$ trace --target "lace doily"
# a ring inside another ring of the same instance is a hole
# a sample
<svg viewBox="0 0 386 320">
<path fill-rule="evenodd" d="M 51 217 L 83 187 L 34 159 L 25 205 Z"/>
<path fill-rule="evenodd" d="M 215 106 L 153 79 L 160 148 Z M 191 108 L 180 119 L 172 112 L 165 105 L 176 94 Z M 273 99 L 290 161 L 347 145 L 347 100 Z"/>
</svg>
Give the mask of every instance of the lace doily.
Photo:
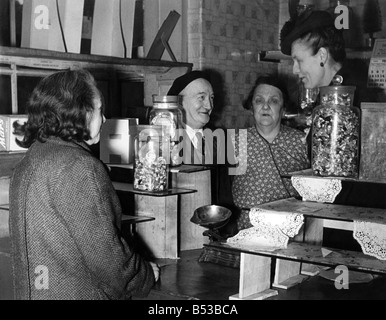
<svg viewBox="0 0 386 320">
<path fill-rule="evenodd" d="M 373 256 L 381 260 L 386 260 L 386 225 L 382 225 L 374 223 L 367 222 L 361 221 L 354 221 L 354 231 L 353 235 L 362 248 L 363 253 Z"/>
<path fill-rule="evenodd" d="M 286 248 L 290 237 L 294 237 L 299 231 L 304 221 L 303 215 L 298 213 L 277 212 L 275 211 L 265 210 L 258 208 L 251 208 L 249 215 L 253 227 L 242 230 L 233 237 L 227 239 L 227 242 L 232 244 L 255 245 L 269 249 Z"/>
<path fill-rule="evenodd" d="M 317 202 L 334 203 L 336 196 L 342 191 L 342 185 L 341 180 L 337 179 L 323 179 L 311 177 L 291 176 L 291 181 L 294 188 L 296 189 L 303 199 L 303 201 L 313 201 Z"/>
</svg>

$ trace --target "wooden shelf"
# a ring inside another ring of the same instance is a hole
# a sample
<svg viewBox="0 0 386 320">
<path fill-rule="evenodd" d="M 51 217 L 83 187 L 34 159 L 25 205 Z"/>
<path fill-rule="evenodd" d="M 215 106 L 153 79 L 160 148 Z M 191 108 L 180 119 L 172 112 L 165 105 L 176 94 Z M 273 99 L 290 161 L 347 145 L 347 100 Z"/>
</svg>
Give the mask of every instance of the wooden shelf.
<svg viewBox="0 0 386 320">
<path fill-rule="evenodd" d="M 282 61 L 290 61 L 292 60 L 291 56 L 283 54 L 280 50 L 272 50 L 270 51 L 260 51 L 259 54 L 259 61 L 266 62 L 276 62 L 278 63 Z M 346 51 L 347 59 L 370 59 L 372 54 L 372 49 L 368 48 L 346 48 Z"/>
<path fill-rule="evenodd" d="M 133 224 L 141 223 L 146 222 L 152 221 L 156 219 L 154 217 L 142 216 L 136 216 L 124 214 L 122 214 L 122 223 Z"/>
<path fill-rule="evenodd" d="M 143 59 L 130 59 L 97 55 L 78 54 L 58 52 L 45 50 L 7 47 L 0 46 L 0 64 L 15 64 L 19 67 L 24 67 L 55 70 L 82 68 L 89 69 L 99 69 L 107 71 L 112 70 L 116 72 L 133 76 L 141 79 L 146 74 L 157 74 L 161 75 L 167 73 L 172 69 L 184 69 L 186 73 L 192 66 L 192 64 L 166 61 Z M 7 68 L 1 67 L 0 73 L 7 73 Z M 24 70 L 20 70 L 16 72 L 23 73 L 28 75 L 28 71 Z"/>
<path fill-rule="evenodd" d="M 192 64 L 168 61 L 145 59 L 130 59 L 106 56 L 68 53 L 44 50 L 0 46 L 0 75 L 11 75 L 12 114 L 18 114 L 17 85 L 17 76 L 43 77 L 59 70 L 74 69 L 80 68 L 89 70 L 95 75 L 111 80 L 111 90 L 112 94 L 110 105 L 117 105 L 114 93 L 117 80 L 126 80 L 140 82 L 144 82 L 144 87 L 145 105 L 152 105 L 152 94 L 166 94 L 165 90 L 170 87 L 174 79 L 188 72 L 192 69 Z"/>
<path fill-rule="evenodd" d="M 113 181 L 113 185 L 115 189 L 115 190 L 119 191 L 128 192 L 134 194 L 143 195 L 147 196 L 162 197 L 176 195 L 193 193 L 197 192 L 197 190 L 182 188 L 173 188 L 163 191 L 159 191 L 155 192 L 147 191 L 135 190 L 133 186 L 133 184 L 129 183 L 117 182 Z"/>
<path fill-rule="evenodd" d="M 298 200 L 294 198 L 289 198 L 287 199 L 279 200 L 272 202 L 259 205 L 259 208 L 267 210 L 272 210 L 278 212 L 295 212 L 308 217 L 352 222 L 356 220 L 369 222 L 386 225 L 386 220 L 385 209 L 377 208 L 370 208 L 346 205 L 342 205 Z"/>
<path fill-rule="evenodd" d="M 299 171 L 287 173 L 283 173 L 280 175 L 284 178 L 290 178 L 293 176 L 300 176 L 311 177 L 315 179 L 331 179 L 354 182 L 357 183 L 370 183 L 383 185 L 386 184 L 386 180 L 367 180 L 359 178 L 338 177 L 332 176 L 318 176 L 314 175 L 312 169 L 307 169 Z"/>
<path fill-rule="evenodd" d="M 224 248 L 235 251 L 237 253 L 241 252 L 253 255 L 255 254 L 268 257 L 274 257 L 293 261 L 306 262 L 324 266 L 335 267 L 339 265 L 343 265 L 347 267 L 351 270 L 355 270 L 361 272 L 367 272 L 379 274 L 386 274 L 386 266 L 385 262 L 374 257 L 366 255 L 361 252 L 357 252 L 332 248 L 324 248 L 320 246 L 304 243 L 293 242 L 288 244 L 288 247 L 284 249 L 276 249 L 272 251 L 265 250 L 253 245 L 249 246 L 244 246 L 235 244 L 217 243 L 205 244 L 204 247 L 220 248 L 220 249 Z"/>
</svg>

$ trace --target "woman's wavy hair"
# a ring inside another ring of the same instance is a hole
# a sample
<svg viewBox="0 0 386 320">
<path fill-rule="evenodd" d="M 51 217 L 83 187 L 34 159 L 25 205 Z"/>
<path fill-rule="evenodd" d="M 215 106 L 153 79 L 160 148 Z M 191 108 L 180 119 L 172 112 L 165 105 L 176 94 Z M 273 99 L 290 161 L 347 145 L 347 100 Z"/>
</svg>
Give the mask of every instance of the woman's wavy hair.
<svg viewBox="0 0 386 320">
<path fill-rule="evenodd" d="M 254 85 L 249 93 L 248 98 L 244 101 L 243 105 L 244 109 L 248 110 L 252 110 L 252 106 L 254 93 L 256 89 L 259 85 L 264 85 L 262 84 L 270 85 L 277 88 L 281 91 L 283 99 L 283 109 L 286 110 L 288 106 L 289 101 L 289 97 L 288 93 L 287 88 L 284 82 L 276 76 L 268 75 L 262 75 L 257 78 L 257 79 Z"/>
<path fill-rule="evenodd" d="M 88 123 L 90 114 L 94 111 L 94 100 L 100 98 L 103 104 L 103 98 L 91 73 L 85 70 L 70 70 L 57 72 L 42 79 L 34 89 L 27 105 L 28 120 L 19 131 L 24 132 L 23 141 L 17 140 L 17 143 L 22 147 L 27 148 L 36 141 L 44 142 L 50 137 L 58 137 L 66 141 L 86 141 L 90 139 L 89 125 Z"/>
<path fill-rule="evenodd" d="M 313 55 L 317 54 L 318 50 L 323 47 L 327 49 L 334 60 L 339 63 L 343 63 L 346 58 L 345 44 L 343 35 L 342 30 L 339 30 L 332 26 L 328 27 L 317 28 L 308 33 L 305 34 L 298 38 L 302 43 L 306 43 L 313 51 Z"/>
</svg>

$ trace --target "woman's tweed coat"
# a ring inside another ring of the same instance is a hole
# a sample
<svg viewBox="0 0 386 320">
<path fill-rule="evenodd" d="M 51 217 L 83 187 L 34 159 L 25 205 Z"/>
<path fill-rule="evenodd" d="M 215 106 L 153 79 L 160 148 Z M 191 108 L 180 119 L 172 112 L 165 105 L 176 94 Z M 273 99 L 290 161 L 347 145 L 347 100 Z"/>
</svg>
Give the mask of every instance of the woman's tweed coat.
<svg viewBox="0 0 386 320">
<path fill-rule="evenodd" d="M 118 198 L 103 164 L 91 154 L 90 149 L 83 143 L 66 142 L 57 138 L 53 138 L 44 143 L 36 142 L 30 147 L 22 161 L 18 164 L 11 179 L 10 194 L 10 225 L 15 293 L 15 299 L 127 299 L 133 296 L 146 296 L 155 282 L 151 265 L 129 249 L 128 245 L 119 235 L 121 219 L 121 209 Z"/>
</svg>

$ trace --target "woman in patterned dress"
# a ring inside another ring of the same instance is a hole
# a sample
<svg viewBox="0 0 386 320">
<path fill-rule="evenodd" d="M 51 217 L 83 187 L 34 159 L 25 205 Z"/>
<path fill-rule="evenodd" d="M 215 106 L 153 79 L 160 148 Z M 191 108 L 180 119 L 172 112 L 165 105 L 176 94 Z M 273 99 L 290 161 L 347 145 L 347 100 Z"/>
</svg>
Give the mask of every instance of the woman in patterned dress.
<svg viewBox="0 0 386 320">
<path fill-rule="evenodd" d="M 248 215 L 249 210 L 243 210 L 265 203 L 281 199 L 298 196 L 289 179 L 282 178 L 282 174 L 301 170 L 309 168 L 310 164 L 307 155 L 307 147 L 304 134 L 300 131 L 281 124 L 281 120 L 285 107 L 287 96 L 285 88 L 276 77 L 266 76 L 261 76 L 257 80 L 246 101 L 244 108 L 252 112 L 256 124 L 247 130 L 247 136 L 246 143 L 236 137 L 235 151 L 240 165 L 245 165 L 244 173 L 234 177 L 232 189 L 235 205 L 242 209 L 237 220 L 237 226 L 239 230 L 251 227 Z"/>
</svg>

